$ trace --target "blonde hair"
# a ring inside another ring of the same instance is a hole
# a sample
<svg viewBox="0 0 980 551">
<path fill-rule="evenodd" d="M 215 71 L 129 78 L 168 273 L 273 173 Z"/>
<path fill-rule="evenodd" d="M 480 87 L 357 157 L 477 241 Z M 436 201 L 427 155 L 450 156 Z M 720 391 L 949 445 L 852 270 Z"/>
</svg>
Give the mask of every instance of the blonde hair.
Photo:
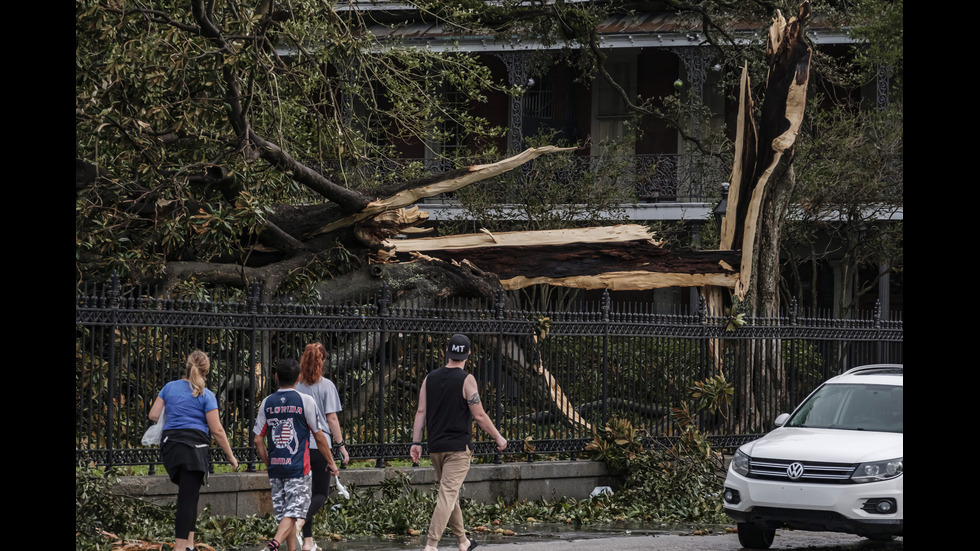
<svg viewBox="0 0 980 551">
<path fill-rule="evenodd" d="M 205 377 L 210 368 L 210 360 L 206 353 L 200 350 L 195 350 L 188 355 L 186 366 L 187 374 L 188 379 L 192 388 L 192 394 L 195 398 L 203 393 L 205 386 Z"/>
</svg>

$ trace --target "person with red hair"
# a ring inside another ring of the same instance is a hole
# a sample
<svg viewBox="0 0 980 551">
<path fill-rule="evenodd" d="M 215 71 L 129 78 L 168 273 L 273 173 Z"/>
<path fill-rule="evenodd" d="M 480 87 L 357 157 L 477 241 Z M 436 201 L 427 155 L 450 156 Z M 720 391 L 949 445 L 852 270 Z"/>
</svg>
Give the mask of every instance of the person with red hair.
<svg viewBox="0 0 980 551">
<path fill-rule="evenodd" d="M 342 459 L 342 463 L 346 465 L 349 461 L 349 454 L 346 448 L 337 413 L 342 410 L 339 394 L 336 386 L 324 373 L 327 351 L 322 343 L 316 342 L 306 345 L 300 361 L 300 374 L 296 387 L 298 391 L 313 397 L 318 407 L 319 418 L 328 442 L 332 440 L 339 449 Z M 320 454 L 311 453 L 311 459 L 318 459 L 313 463 L 312 492 L 310 506 L 305 520 L 298 523 L 302 530 L 302 551 L 319 551 L 319 546 L 313 541 L 312 532 L 313 518 L 325 502 L 330 491 L 331 475 L 326 468 L 326 464 L 320 461 Z M 311 452 L 316 444 L 311 441 Z"/>
</svg>

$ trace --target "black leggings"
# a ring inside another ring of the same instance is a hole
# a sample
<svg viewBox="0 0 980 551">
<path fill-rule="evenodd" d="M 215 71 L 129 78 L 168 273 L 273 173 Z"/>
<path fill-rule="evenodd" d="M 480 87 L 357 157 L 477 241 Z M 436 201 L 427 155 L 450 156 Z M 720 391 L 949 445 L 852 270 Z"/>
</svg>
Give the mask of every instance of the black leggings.
<svg viewBox="0 0 980 551">
<path fill-rule="evenodd" d="M 175 537 L 179 539 L 188 539 L 189 534 L 195 530 L 200 490 L 203 484 L 205 473 L 200 471 L 191 471 L 181 468 L 176 475 L 177 479 L 178 489 L 176 502 Z"/>
<path fill-rule="evenodd" d="M 330 491 L 331 474 L 326 471 L 328 462 L 318 450 L 310 449 L 310 458 L 312 477 L 312 486 L 310 506 L 302 530 L 303 538 L 312 537 L 312 529 L 313 519 L 316 513 L 321 509 L 325 502 Z"/>
</svg>

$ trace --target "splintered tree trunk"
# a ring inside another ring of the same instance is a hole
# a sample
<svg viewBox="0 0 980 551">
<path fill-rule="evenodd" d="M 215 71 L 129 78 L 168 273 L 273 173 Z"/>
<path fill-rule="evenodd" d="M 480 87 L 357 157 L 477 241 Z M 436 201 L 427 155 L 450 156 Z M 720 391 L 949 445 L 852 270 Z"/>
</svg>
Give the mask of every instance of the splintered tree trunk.
<svg viewBox="0 0 980 551">
<path fill-rule="evenodd" d="M 582 427 L 587 430 L 593 430 L 592 425 L 578 413 L 576 405 L 565 394 L 557 380 L 550 372 L 544 364 L 538 348 L 540 343 L 535 335 L 533 349 L 529 355 L 517 342 L 506 338 L 503 343 L 504 360 L 503 364 L 506 371 L 516 380 L 520 381 L 530 389 L 535 398 L 548 405 L 557 420 L 570 427 Z"/>
<path fill-rule="evenodd" d="M 775 318 L 779 314 L 778 284 L 780 276 L 780 235 L 796 181 L 792 166 L 796 138 L 803 120 L 812 50 L 804 42 L 805 25 L 810 15 L 809 2 L 803 2 L 797 16 L 787 22 L 778 11 L 770 27 L 767 49 L 769 76 L 758 125 L 754 122 L 747 67 L 743 68 L 740 97 L 739 124 L 728 209 L 722 228 L 722 245 L 742 250 L 739 280 L 735 287 L 735 294 L 744 304 L 747 314 L 757 319 Z M 779 343 L 775 340 L 757 340 L 739 344 L 740 365 L 744 361 L 745 371 L 740 378 L 740 394 L 736 400 L 736 423 L 741 430 L 752 431 L 765 430 L 773 420 L 765 404 L 785 405 L 786 378 L 782 363 Z"/>
<path fill-rule="evenodd" d="M 809 3 L 804 3 L 797 18 L 793 18 L 787 23 L 778 13 L 771 26 L 768 52 L 770 64 L 769 78 L 757 131 L 751 132 L 757 144 L 746 144 L 757 149 L 755 155 L 746 154 L 736 157 L 736 163 L 749 163 L 734 170 L 740 181 L 733 182 L 737 202 L 735 226 L 741 230 L 740 243 L 733 244 L 742 248 L 740 284 L 735 291 L 748 302 L 752 315 L 761 315 L 778 312 L 779 248 L 781 230 L 795 183 L 795 177 L 792 167 L 795 141 L 803 120 L 811 54 L 811 49 L 803 42 L 804 26 L 809 16 Z M 743 79 L 743 86 L 748 86 L 747 74 Z M 743 100 L 748 96 L 743 92 Z"/>
</svg>

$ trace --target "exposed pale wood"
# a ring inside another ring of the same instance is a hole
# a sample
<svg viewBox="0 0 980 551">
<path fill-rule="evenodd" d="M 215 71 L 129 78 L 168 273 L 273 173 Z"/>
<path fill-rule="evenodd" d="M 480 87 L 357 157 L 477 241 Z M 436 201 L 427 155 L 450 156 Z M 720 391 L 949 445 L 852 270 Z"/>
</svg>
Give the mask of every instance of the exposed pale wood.
<svg viewBox="0 0 980 551">
<path fill-rule="evenodd" d="M 803 120 L 809 73 L 809 55 L 792 67 L 788 69 L 795 73 L 788 89 L 785 102 L 785 121 L 789 123 L 788 127 L 768 144 L 760 144 L 771 148 L 773 157 L 753 185 L 743 226 L 741 267 L 739 280 L 735 287 L 735 293 L 740 300 L 745 298 L 752 275 L 752 269 L 756 251 L 756 240 L 764 198 L 775 169 L 780 163 L 785 152 L 794 145 Z M 796 40 L 796 36 L 786 36 L 787 32 L 800 32 L 796 17 L 791 18 L 788 24 L 778 12 L 770 28 L 770 42 L 768 46 L 771 58 L 778 56 L 781 48 L 794 46 L 790 41 Z"/>
<path fill-rule="evenodd" d="M 580 415 L 549 370 L 545 367 L 540 354 L 540 340 L 535 334 L 533 351 L 530 355 L 524 347 L 509 338 L 505 338 L 505 343 L 500 348 L 507 369 L 514 377 L 529 384 L 531 392 L 542 393 L 549 399 L 557 412 L 570 426 L 582 425 L 588 430 L 592 430 L 592 425 Z"/>
<path fill-rule="evenodd" d="M 384 244 L 398 252 L 480 248 L 500 246 L 559 245 L 578 243 L 618 242 L 640 240 L 649 240 L 658 245 L 648 227 L 634 224 L 587 228 L 514 232 L 467 234 L 429 238 L 409 239 L 389 239 Z"/>
<path fill-rule="evenodd" d="M 404 259 L 442 260 L 455 263 L 469 262 L 480 270 L 495 274 L 505 289 L 516 289 L 543 283 L 583 289 L 638 290 L 678 286 L 689 287 L 716 286 L 733 289 L 738 278 L 739 253 L 734 251 L 703 251 L 665 250 L 649 239 L 627 241 L 554 243 L 514 246 L 501 234 L 494 234 L 500 242 L 484 241 L 486 245 L 454 248 L 426 247 L 425 251 L 398 251 L 398 256 Z M 475 236 L 488 241 L 491 236 Z M 513 243 L 522 243 L 523 239 L 515 239 Z M 450 240 L 445 243 L 461 244 Z"/>
<path fill-rule="evenodd" d="M 779 49 L 785 38 L 785 32 L 787 25 L 787 21 L 780 10 L 776 10 L 776 14 L 774 15 L 768 31 L 767 52 L 767 58 L 771 60 Z"/>
<path fill-rule="evenodd" d="M 424 252 L 399 252 L 397 256 L 404 259 L 417 255 L 458 263 L 468 261 L 482 271 L 493 273 L 504 283 L 513 287 L 547 281 L 561 282 L 565 287 L 581 285 L 585 288 L 635 289 L 677 285 L 694 285 L 717 284 L 730 288 L 737 273 L 732 267 L 739 265 L 739 253 L 734 251 L 711 251 L 667 250 L 647 239 L 635 241 L 512 246 L 500 245 L 462 249 L 432 249 Z"/>
<path fill-rule="evenodd" d="M 578 414 L 571 402 L 561 388 L 558 382 L 550 373 L 544 365 L 540 352 L 540 346 L 535 346 L 538 351 L 537 360 L 533 366 L 537 374 L 542 380 L 547 389 L 550 398 L 557 408 L 568 420 L 573 425 L 581 425 L 587 430 L 592 430 L 591 424 Z M 535 345 L 539 345 L 538 337 L 534 336 Z"/>
<path fill-rule="evenodd" d="M 537 148 L 530 148 L 516 155 L 491 164 L 470 166 L 466 175 L 439 181 L 435 183 L 399 192 L 390 197 L 373 201 L 362 210 L 324 226 L 316 233 L 326 233 L 358 223 L 386 211 L 410 206 L 422 199 L 453 191 L 479 181 L 494 177 L 513 169 L 542 155 L 564 151 L 571 151 L 576 148 L 563 148 L 555 146 L 546 146 Z"/>
<path fill-rule="evenodd" d="M 732 250 L 741 233 L 739 230 L 742 217 L 744 214 L 743 197 L 749 194 L 750 190 L 752 172 L 757 154 L 757 133 L 753 116 L 753 104 L 747 62 L 743 67 L 740 82 L 740 99 L 737 117 L 734 163 L 730 181 L 727 209 L 722 221 L 720 244 L 721 250 Z"/>
<path fill-rule="evenodd" d="M 417 226 L 426 222 L 429 217 L 428 212 L 420 211 L 418 207 L 414 207 L 389 210 L 369 218 L 354 226 L 354 230 L 359 239 L 365 243 L 380 243 L 385 239 L 391 236 L 408 231 Z"/>
<path fill-rule="evenodd" d="M 677 286 L 684 287 L 692 287 L 713 286 L 733 289 L 739 279 L 736 273 L 700 274 L 657 273 L 645 272 L 607 272 L 590 276 L 577 276 L 565 278 L 539 277 L 529 278 L 522 276 L 501 280 L 502 286 L 509 291 L 533 285 L 546 283 L 558 286 L 583 289 L 606 289 L 619 291 L 630 290 L 644 290 Z"/>
</svg>

